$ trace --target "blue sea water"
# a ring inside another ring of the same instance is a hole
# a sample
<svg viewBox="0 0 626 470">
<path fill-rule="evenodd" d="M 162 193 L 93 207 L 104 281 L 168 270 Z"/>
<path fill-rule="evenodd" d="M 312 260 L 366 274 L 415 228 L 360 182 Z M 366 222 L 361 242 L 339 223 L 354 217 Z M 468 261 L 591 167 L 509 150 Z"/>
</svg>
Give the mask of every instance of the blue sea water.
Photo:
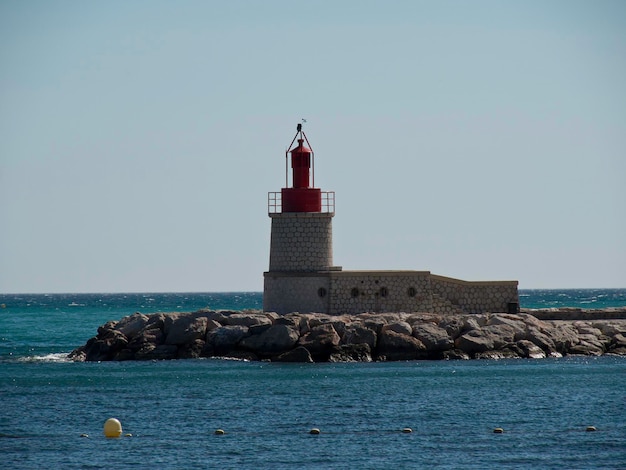
<svg viewBox="0 0 626 470">
<path fill-rule="evenodd" d="M 72 363 L 64 360 L 65 354 L 95 334 L 98 325 L 134 312 L 187 311 L 203 308 L 240 310 L 261 307 L 261 293 L 229 293 L 221 294 L 108 294 L 0 295 L 0 357 L 0 467 L 12 469 L 51 468 L 87 469 L 104 468 L 278 468 L 473 468 L 480 469 L 513 468 L 626 468 L 626 358 L 616 357 L 486 361 L 420 361 L 361 364 L 277 364 L 208 359 L 150 362 Z M 522 308 L 569 307 L 599 308 L 626 306 L 626 289 L 519 292 Z M 108 439 L 101 433 L 105 419 L 116 416 L 131 437 Z M 309 429 L 320 428 L 321 435 L 309 435 Z M 494 427 L 503 427 L 504 434 L 493 434 Z M 217 428 L 225 429 L 226 435 L 214 435 Z M 414 431 L 409 434 L 399 432 L 407 426 Z M 595 432 L 584 431 L 593 424 Z"/>
</svg>

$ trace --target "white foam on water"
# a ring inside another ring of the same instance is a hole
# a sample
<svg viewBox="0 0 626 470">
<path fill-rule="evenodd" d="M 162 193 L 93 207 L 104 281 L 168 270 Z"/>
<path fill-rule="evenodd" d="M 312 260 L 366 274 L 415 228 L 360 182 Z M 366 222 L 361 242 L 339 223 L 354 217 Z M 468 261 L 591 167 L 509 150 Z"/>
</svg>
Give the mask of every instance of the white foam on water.
<svg viewBox="0 0 626 470">
<path fill-rule="evenodd" d="M 51 353 L 51 354 L 31 356 L 23 357 L 18 359 L 19 362 L 58 362 L 56 363 L 65 362 L 72 362 L 68 358 L 68 353 Z"/>
</svg>

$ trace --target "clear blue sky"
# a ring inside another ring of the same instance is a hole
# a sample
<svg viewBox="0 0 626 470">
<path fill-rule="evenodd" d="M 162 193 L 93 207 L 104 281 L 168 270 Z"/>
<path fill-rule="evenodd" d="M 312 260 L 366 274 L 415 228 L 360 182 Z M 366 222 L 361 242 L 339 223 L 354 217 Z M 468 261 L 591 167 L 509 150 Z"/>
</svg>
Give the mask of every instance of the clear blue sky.
<svg viewBox="0 0 626 470">
<path fill-rule="evenodd" d="M 527 0 L 519 1 L 205 1 L 37 1 L 3 0 L 0 9 L 0 292 L 260 291 L 269 259 L 270 220 L 267 215 L 267 194 L 284 186 L 284 153 L 301 118 L 308 119 L 305 129 L 316 154 L 316 186 L 337 192 L 333 261 L 347 269 L 416 269 L 468 280 L 519 279 L 521 288 L 626 287 L 626 1 Z"/>
</svg>

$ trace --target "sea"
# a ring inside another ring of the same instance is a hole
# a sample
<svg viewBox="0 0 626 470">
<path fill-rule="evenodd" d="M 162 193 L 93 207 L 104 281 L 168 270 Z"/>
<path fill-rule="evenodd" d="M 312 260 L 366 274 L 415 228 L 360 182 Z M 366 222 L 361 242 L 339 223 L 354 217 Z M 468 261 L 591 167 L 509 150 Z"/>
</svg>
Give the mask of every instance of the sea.
<svg viewBox="0 0 626 470">
<path fill-rule="evenodd" d="M 413 361 L 402 362 L 293 364 L 215 359 L 133 362 L 77 363 L 67 361 L 66 354 L 96 334 L 99 325 L 130 314 L 196 310 L 202 308 L 234 310 L 261 309 L 262 292 L 221 293 L 35 294 L 0 294 L 0 468 L 5 469 L 142 469 L 422 469 L 626 469 L 626 358 L 613 356 L 552 358 L 535 360 Z M 520 290 L 521 308 L 605 308 L 626 306 L 626 289 L 574 289 L 570 290 Z M 124 430 L 120 438 L 105 438 L 102 427 L 108 418 L 118 418 Z"/>
</svg>

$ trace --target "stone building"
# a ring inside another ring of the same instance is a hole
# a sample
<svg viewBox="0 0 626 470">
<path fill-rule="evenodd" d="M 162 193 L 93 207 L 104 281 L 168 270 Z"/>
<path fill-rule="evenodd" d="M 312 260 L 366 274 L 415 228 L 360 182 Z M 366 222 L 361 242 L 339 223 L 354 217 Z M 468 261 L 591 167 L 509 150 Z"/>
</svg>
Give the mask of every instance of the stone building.
<svg viewBox="0 0 626 470">
<path fill-rule="evenodd" d="M 333 265 L 332 222 L 335 212 L 335 192 L 324 192 L 314 186 L 314 154 L 302 127 L 298 125 L 297 132 L 288 149 L 298 140 L 297 145 L 286 153 L 285 186 L 281 191 L 268 193 L 268 212 L 271 219 L 270 268 L 264 274 L 263 310 L 284 314 L 292 312 L 306 313 L 311 312 L 334 314 L 356 314 L 366 312 L 432 312 L 445 314 L 464 313 L 503 312 L 516 313 L 518 309 L 518 281 L 497 281 L 479 282 L 465 281 L 432 274 L 428 271 L 348 271 Z M 291 164 L 291 187 L 289 183 L 289 160 Z"/>
</svg>

